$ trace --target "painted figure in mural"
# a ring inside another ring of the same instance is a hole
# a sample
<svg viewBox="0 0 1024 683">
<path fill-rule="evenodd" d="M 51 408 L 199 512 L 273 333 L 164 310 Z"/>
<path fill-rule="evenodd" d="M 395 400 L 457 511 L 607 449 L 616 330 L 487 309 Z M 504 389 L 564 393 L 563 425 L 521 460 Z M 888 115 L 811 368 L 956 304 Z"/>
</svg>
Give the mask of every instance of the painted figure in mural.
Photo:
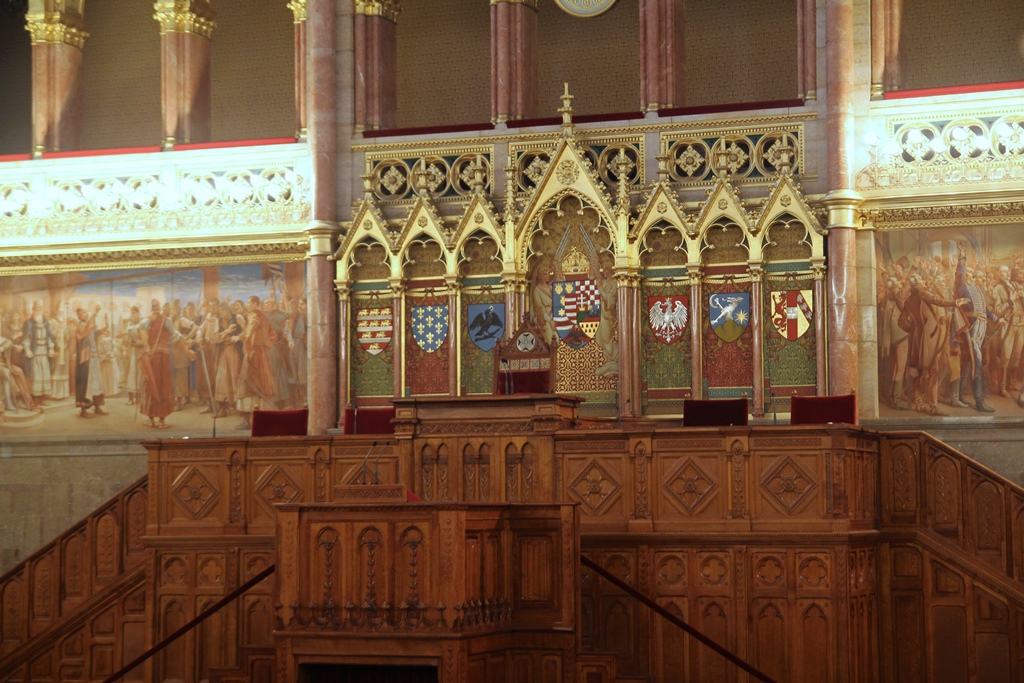
<svg viewBox="0 0 1024 683">
<path fill-rule="evenodd" d="M 989 310 L 984 292 L 976 280 L 974 268 L 967 268 L 966 244 L 958 243 L 958 258 L 956 267 L 955 292 L 960 299 L 966 299 L 966 303 L 960 307 L 965 320 L 964 324 L 956 327 L 956 337 L 959 348 L 961 367 L 959 394 L 962 400 L 967 379 L 971 379 L 976 411 L 981 412 L 994 412 L 993 408 L 985 402 L 984 380 L 985 368 L 983 349 L 989 321 L 996 323 L 1000 319 Z"/>
<path fill-rule="evenodd" d="M 116 360 L 115 348 L 109 329 L 103 328 L 96 332 L 96 347 L 100 370 L 100 378 L 104 396 L 115 396 L 119 391 L 119 370 Z"/>
<path fill-rule="evenodd" d="M 237 323 L 231 308 L 226 302 L 218 307 L 217 329 L 214 339 L 216 354 L 214 377 L 214 398 L 218 412 L 223 405 L 225 410 L 231 410 L 236 399 L 236 392 L 239 382 L 239 374 L 242 362 L 235 340 L 243 328 Z"/>
<path fill-rule="evenodd" d="M 31 314 L 24 324 L 22 344 L 24 348 L 24 356 L 26 360 L 25 371 L 29 378 L 33 397 L 37 404 L 46 405 L 45 401 L 52 397 L 51 363 L 56 354 L 55 345 L 48 322 L 44 318 L 43 301 L 37 300 L 31 304 Z"/>
<path fill-rule="evenodd" d="M 120 346 L 125 371 L 122 377 L 121 389 L 128 392 L 128 405 L 135 405 L 141 392 L 142 380 L 142 371 L 140 365 L 140 360 L 146 346 L 142 335 L 139 331 L 138 326 L 142 319 L 140 307 L 134 304 L 130 309 L 129 318 L 121 323 Z"/>
<path fill-rule="evenodd" d="M 150 418 L 150 426 L 160 429 L 169 428 L 164 419 L 174 411 L 172 352 L 172 345 L 178 343 L 182 338 L 169 319 L 170 308 L 161 306 L 158 300 L 152 300 L 151 305 L 151 315 L 134 326 L 146 344 L 140 357 L 140 368 L 142 376 L 142 387 L 139 404 L 140 412 Z M 186 355 L 195 355 L 190 351 L 186 350 Z"/>
<path fill-rule="evenodd" d="M 908 373 L 914 380 L 914 410 L 932 415 L 943 415 L 938 406 L 938 389 L 940 377 L 948 368 L 948 361 L 943 365 L 943 352 L 947 344 L 949 329 L 950 309 L 967 302 L 963 299 L 955 301 L 943 298 L 936 290 L 934 277 L 915 274 L 910 277 L 910 294 L 905 301 L 898 324 L 909 335 L 908 362 Z"/>
<path fill-rule="evenodd" d="M 33 400 L 30 387 L 22 368 L 11 362 L 11 355 L 15 350 L 15 346 L 12 340 L 0 335 L 0 397 L 3 401 L 4 409 L 16 412 L 21 408 L 32 410 L 40 409 Z"/>
<path fill-rule="evenodd" d="M 270 348 L 278 342 L 270 320 L 262 309 L 259 296 L 249 296 L 245 325 L 241 333 L 232 339 L 242 342 L 244 351 L 237 392 L 237 408 L 243 416 L 243 422 L 237 427 L 241 429 L 251 427 L 251 413 L 259 403 L 265 408 L 275 406 L 275 382 L 274 373 L 270 363 Z"/>
<path fill-rule="evenodd" d="M 50 320 L 50 330 L 55 346 L 55 351 L 53 359 L 52 384 L 52 397 L 56 402 L 70 397 L 70 365 L 69 361 L 70 337 L 70 330 L 64 305 L 57 307 L 56 315 Z"/>
<path fill-rule="evenodd" d="M 175 345 L 172 351 L 173 364 L 174 370 L 173 379 L 175 410 L 180 410 L 191 400 L 191 390 L 192 360 L 196 354 L 187 354 L 186 349 L 190 347 L 198 330 L 193 320 L 183 313 L 180 303 L 176 301 L 171 307 L 171 323 L 181 336 L 182 342 Z"/>
<path fill-rule="evenodd" d="M 100 372 L 100 368 L 96 340 L 96 319 L 101 310 L 99 306 L 94 306 L 91 313 L 84 307 L 76 306 L 77 324 L 74 332 L 75 350 L 75 372 L 74 377 L 76 404 L 80 417 L 90 417 L 88 411 L 91 407 L 96 415 L 105 415 L 109 413 L 103 408 L 105 400 Z"/>
<path fill-rule="evenodd" d="M 550 343 L 552 339 L 557 339 L 557 334 L 551 312 L 552 306 L 552 284 L 555 278 L 553 270 L 553 260 L 547 256 L 539 256 L 536 260 L 531 278 L 533 285 L 531 289 L 531 309 L 543 332 L 545 341 Z"/>
<path fill-rule="evenodd" d="M 294 371 L 292 359 L 285 331 L 288 315 L 279 306 L 275 299 L 269 298 L 263 301 L 263 310 L 269 320 L 276 340 L 269 348 L 270 365 L 274 379 L 274 394 L 281 407 L 291 407 L 295 404 L 291 391 L 294 387 Z M 264 406 L 270 408 L 276 406 Z"/>
<path fill-rule="evenodd" d="M 1024 346 L 1024 291 L 1018 281 L 1020 274 L 1014 278 L 1009 265 L 1001 265 L 998 272 L 999 281 L 993 289 L 994 299 L 993 312 L 1005 322 L 999 330 L 1000 354 L 1000 370 L 999 395 L 1010 398 L 1010 390 L 1020 389 L 1020 385 L 1012 386 L 1019 368 L 1022 350 Z"/>
<path fill-rule="evenodd" d="M 305 312 L 306 299 L 286 299 L 286 310 L 288 316 L 284 330 L 291 356 L 294 373 L 288 380 L 293 383 L 292 394 L 300 403 L 306 394 L 307 354 L 307 328 Z"/>
<path fill-rule="evenodd" d="M 909 405 L 904 400 L 904 384 L 907 366 L 909 345 L 909 333 L 898 324 L 906 301 L 911 292 L 895 277 L 890 277 L 886 284 L 886 294 L 881 306 L 880 343 L 883 356 L 887 359 L 889 380 L 888 395 L 890 406 L 896 409 L 908 409 Z"/>
</svg>

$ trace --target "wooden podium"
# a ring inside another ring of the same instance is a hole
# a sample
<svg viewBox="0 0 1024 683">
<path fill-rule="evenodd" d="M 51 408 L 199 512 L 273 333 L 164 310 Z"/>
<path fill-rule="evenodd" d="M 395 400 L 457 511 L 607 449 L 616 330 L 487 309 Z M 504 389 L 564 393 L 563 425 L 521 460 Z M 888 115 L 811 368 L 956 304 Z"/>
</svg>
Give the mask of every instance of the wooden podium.
<svg viewBox="0 0 1024 683">
<path fill-rule="evenodd" d="M 483 432 L 496 433 L 548 433 L 572 426 L 578 421 L 578 408 L 583 398 L 557 394 L 516 394 L 499 396 L 442 397 L 414 397 L 392 399 L 396 414 L 394 419 L 396 435 L 475 433 Z"/>
</svg>

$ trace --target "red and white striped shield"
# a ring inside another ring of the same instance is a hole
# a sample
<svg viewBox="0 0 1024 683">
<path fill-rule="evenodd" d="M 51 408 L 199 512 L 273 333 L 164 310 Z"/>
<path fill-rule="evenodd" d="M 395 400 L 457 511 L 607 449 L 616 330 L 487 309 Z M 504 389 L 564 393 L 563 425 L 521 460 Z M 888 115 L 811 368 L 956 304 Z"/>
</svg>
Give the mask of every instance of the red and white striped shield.
<svg viewBox="0 0 1024 683">
<path fill-rule="evenodd" d="M 807 331 L 813 322 L 812 304 L 813 295 L 811 290 L 781 290 L 771 292 L 771 319 L 774 327 L 782 336 L 790 341 L 795 341 Z"/>
<path fill-rule="evenodd" d="M 357 338 L 361 346 L 372 355 L 376 355 L 380 353 L 387 347 L 391 340 L 393 327 L 392 314 L 392 307 L 385 307 L 358 309 L 356 317 L 356 328 Z"/>
</svg>

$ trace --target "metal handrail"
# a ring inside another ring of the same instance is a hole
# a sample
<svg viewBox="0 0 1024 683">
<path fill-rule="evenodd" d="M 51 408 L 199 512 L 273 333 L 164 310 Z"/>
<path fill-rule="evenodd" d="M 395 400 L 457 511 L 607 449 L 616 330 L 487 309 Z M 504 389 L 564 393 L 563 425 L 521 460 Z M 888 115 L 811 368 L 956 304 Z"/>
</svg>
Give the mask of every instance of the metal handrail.
<svg viewBox="0 0 1024 683">
<path fill-rule="evenodd" d="M 225 606 L 274 573 L 276 565 L 272 564 L 241 586 L 222 598 L 213 605 L 160 642 L 149 649 L 118 671 L 103 681 L 103 683 L 115 683 L 126 674 L 191 630 Z"/>
<path fill-rule="evenodd" d="M 720 645 L 637 590 L 627 584 L 585 556 L 581 555 L 581 563 L 621 590 L 625 592 L 691 636 L 752 676 L 765 683 L 778 683 L 776 681 L 724 647 Z"/>
</svg>

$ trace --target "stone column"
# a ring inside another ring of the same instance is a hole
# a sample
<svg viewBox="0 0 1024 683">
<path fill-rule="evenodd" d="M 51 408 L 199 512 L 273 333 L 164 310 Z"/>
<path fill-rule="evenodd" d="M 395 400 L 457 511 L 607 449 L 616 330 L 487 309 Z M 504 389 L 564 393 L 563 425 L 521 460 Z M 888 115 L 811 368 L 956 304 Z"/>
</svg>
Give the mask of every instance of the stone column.
<svg viewBox="0 0 1024 683">
<path fill-rule="evenodd" d="M 763 280 L 764 272 L 760 263 L 750 263 L 749 270 L 751 281 L 751 309 L 750 326 L 752 334 L 752 365 L 753 369 L 752 388 L 752 413 L 756 418 L 764 414 L 763 391 L 764 380 L 763 375 L 763 336 L 762 321 L 763 311 L 762 298 Z"/>
<path fill-rule="evenodd" d="M 639 0 L 641 107 L 644 112 L 684 105 L 685 83 L 685 4 L 674 0 Z"/>
<path fill-rule="evenodd" d="M 35 155 L 50 151 L 75 150 L 80 145 L 83 104 L 82 70 L 84 41 L 90 35 L 84 31 L 84 22 L 80 13 L 62 10 L 63 3 L 48 0 L 38 5 L 33 2 L 26 16 L 26 30 L 30 33 L 32 49 L 32 107 L 33 151 Z"/>
<path fill-rule="evenodd" d="M 307 0 L 291 0 L 286 6 L 293 12 L 294 34 L 294 76 L 296 119 L 296 139 L 305 139 L 307 135 L 307 27 Z"/>
<path fill-rule="evenodd" d="M 397 398 L 403 396 L 403 377 L 405 346 L 404 327 L 404 296 L 406 289 L 400 278 L 390 280 L 390 290 L 392 302 L 392 318 L 393 370 L 393 396 Z"/>
<path fill-rule="evenodd" d="M 538 0 L 491 0 L 491 71 L 492 121 L 498 123 L 513 119 L 531 118 L 537 115 L 537 20 Z"/>
<path fill-rule="evenodd" d="M 856 270 L 856 230 L 858 223 L 856 212 L 861 198 L 853 189 L 854 119 L 854 43 L 853 0 L 826 0 L 826 23 L 830 37 L 826 45 L 827 75 L 826 116 L 826 134 L 828 150 L 827 175 L 828 191 L 822 201 L 828 210 L 829 248 L 828 324 L 829 388 L 830 394 L 843 394 L 856 390 L 858 381 L 858 338 L 859 317 Z"/>
<path fill-rule="evenodd" d="M 307 321 L 307 378 L 309 414 L 309 434 L 322 435 L 336 425 L 338 388 L 335 382 L 337 375 L 337 304 L 334 294 L 335 265 L 329 259 L 333 252 L 333 242 L 338 230 L 337 224 L 329 221 L 314 221 L 306 230 L 310 243 L 307 270 Z"/>
<path fill-rule="evenodd" d="M 211 37 L 215 25 L 210 4 L 207 0 L 156 0 L 154 18 L 160 24 L 161 42 L 161 74 L 164 147 L 169 149 L 176 143 L 205 142 L 211 139 Z"/>
<path fill-rule="evenodd" d="M 823 396 L 828 394 L 827 373 L 827 352 L 826 327 L 826 305 L 825 282 L 826 272 L 822 258 L 822 263 L 812 264 L 814 308 L 813 312 L 815 336 L 816 374 L 816 395 Z"/>
<path fill-rule="evenodd" d="M 392 128 L 396 126 L 397 92 L 397 23 L 400 11 L 399 0 L 355 0 L 354 32 L 355 54 L 355 132 L 369 129 Z"/>
<path fill-rule="evenodd" d="M 691 311 L 690 322 L 691 348 L 691 398 L 698 399 L 703 399 L 702 354 L 702 300 L 701 273 L 700 266 L 688 266 L 688 271 L 690 282 L 690 307 Z"/>
<path fill-rule="evenodd" d="M 336 428 L 344 428 L 345 410 L 350 406 L 350 369 L 349 358 L 351 341 L 350 336 L 351 295 L 350 282 L 335 279 L 334 284 L 338 299 L 337 318 L 337 393 L 338 394 Z"/>
<path fill-rule="evenodd" d="M 619 414 L 625 417 L 637 416 L 641 413 L 639 327 L 639 276 L 634 270 L 622 269 L 615 273 L 617 288 L 618 355 L 619 361 L 618 394 Z"/>
<path fill-rule="evenodd" d="M 459 371 L 459 365 L 460 349 L 459 336 L 461 312 L 460 301 L 460 293 L 461 285 L 457 280 L 457 276 L 446 276 L 446 288 L 448 309 L 449 373 L 449 395 L 453 397 L 458 396 L 460 392 Z"/>
<path fill-rule="evenodd" d="M 816 0 L 799 0 L 797 10 L 799 15 L 798 22 L 798 77 L 802 81 L 800 89 L 800 96 L 805 100 L 817 100 L 817 82 L 816 78 L 817 56 L 817 33 Z"/>
<path fill-rule="evenodd" d="M 506 328 L 503 337 L 508 340 L 521 323 L 525 315 L 525 292 L 528 285 L 527 281 L 517 274 L 507 275 L 503 274 L 504 299 L 506 306 Z"/>
</svg>

